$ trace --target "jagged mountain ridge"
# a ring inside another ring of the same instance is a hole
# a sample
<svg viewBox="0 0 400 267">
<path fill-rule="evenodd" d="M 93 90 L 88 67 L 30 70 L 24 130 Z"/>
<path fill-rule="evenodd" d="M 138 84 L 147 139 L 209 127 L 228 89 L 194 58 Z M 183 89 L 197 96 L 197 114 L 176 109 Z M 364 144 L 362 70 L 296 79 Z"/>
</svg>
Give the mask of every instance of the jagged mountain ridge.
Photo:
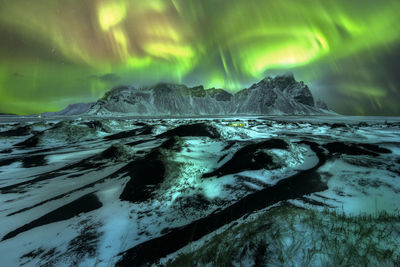
<svg viewBox="0 0 400 267">
<path fill-rule="evenodd" d="M 254 84 L 250 87 L 239 91 L 233 94 L 221 89 L 214 88 L 205 90 L 203 86 L 198 86 L 190 88 L 184 85 L 161 83 L 154 86 L 137 89 L 129 86 L 119 86 L 109 91 L 88 110 L 88 114 L 99 115 L 109 115 L 117 113 L 136 115 L 229 115 L 237 114 L 240 115 L 262 115 L 266 114 L 277 115 L 300 115 L 334 113 L 326 108 L 326 104 L 320 102 L 316 103 L 307 85 L 302 82 L 297 82 L 292 74 L 273 77 L 267 77 L 259 82 Z"/>
</svg>

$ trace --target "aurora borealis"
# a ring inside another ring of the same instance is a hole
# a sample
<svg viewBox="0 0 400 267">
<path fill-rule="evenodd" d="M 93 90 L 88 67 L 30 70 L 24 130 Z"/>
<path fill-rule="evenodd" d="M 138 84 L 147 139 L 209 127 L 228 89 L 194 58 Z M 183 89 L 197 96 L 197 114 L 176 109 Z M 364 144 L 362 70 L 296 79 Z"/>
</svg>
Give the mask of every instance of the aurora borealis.
<svg viewBox="0 0 400 267">
<path fill-rule="evenodd" d="M 70 103 L 94 101 L 113 86 L 120 84 L 147 85 L 163 81 L 222 88 L 234 91 L 256 82 L 266 76 L 292 71 L 298 80 L 303 80 L 308 83 L 315 96 L 322 98 L 331 108 L 340 113 L 354 115 L 400 115 L 400 24 L 400 0 L 373 1 L 369 0 L 307 0 L 264 1 L 256 0 L 152 0 L 146 1 L 132 0 L 73 0 L 69 1 L 53 0 L 0 0 L 0 112 L 23 114 L 60 110 Z"/>
</svg>

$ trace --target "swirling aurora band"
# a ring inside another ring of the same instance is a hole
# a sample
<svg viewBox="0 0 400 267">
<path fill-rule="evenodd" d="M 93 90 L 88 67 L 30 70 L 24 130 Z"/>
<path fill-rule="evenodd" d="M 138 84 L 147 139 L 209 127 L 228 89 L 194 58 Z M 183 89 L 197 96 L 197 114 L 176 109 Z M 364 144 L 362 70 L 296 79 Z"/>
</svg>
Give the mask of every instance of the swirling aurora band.
<svg viewBox="0 0 400 267">
<path fill-rule="evenodd" d="M 287 0 L 283 1 L 257 0 L 151 0 L 147 1 L 107 0 L 64 1 L 60 0 L 18 0 L 14 1 L 0 0 L 0 111 L 22 114 L 59 110 L 69 103 L 93 101 L 113 86 L 119 84 L 147 85 L 163 81 L 222 88 L 234 91 L 247 86 L 266 76 L 291 71 L 300 79 L 310 84 L 314 94 L 323 99 L 334 109 L 341 113 L 363 115 L 367 114 L 400 115 L 400 79 L 395 70 L 399 66 L 400 28 L 400 1 L 342 0 Z"/>
</svg>

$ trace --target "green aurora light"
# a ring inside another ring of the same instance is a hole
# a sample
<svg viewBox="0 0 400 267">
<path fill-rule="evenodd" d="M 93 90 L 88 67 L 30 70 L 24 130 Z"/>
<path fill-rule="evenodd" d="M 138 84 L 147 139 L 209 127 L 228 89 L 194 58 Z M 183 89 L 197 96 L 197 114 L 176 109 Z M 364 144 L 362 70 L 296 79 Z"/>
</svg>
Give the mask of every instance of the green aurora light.
<svg viewBox="0 0 400 267">
<path fill-rule="evenodd" d="M 151 0 L 147 1 L 107 0 L 64 1 L 60 0 L 0 0 L 0 112 L 24 114 L 60 110 L 70 103 L 93 101 L 113 86 L 119 84 L 147 85 L 163 81 L 222 88 L 234 91 L 247 86 L 265 76 L 291 71 L 300 79 L 310 84 L 314 94 L 327 102 L 330 107 L 340 113 L 362 115 L 400 115 L 400 79 L 396 69 L 400 67 L 400 0 L 373 1 L 369 0 L 301 0 L 269 1 L 253 0 Z"/>
</svg>

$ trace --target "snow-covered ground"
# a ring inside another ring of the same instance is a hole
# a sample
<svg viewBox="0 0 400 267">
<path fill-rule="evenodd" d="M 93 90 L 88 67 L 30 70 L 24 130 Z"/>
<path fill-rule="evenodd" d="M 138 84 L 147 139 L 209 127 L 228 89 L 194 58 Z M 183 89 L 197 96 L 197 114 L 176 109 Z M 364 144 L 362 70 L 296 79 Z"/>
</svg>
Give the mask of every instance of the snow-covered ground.
<svg viewBox="0 0 400 267">
<path fill-rule="evenodd" d="M 0 118 L 0 243 L 1 266 L 135 266 L 150 262 L 173 260 L 183 251 L 191 254 L 196 248 L 204 250 L 202 246 L 224 230 L 226 242 L 233 233 L 240 239 L 240 226 L 254 227 L 258 219 L 282 204 L 289 217 L 293 216 L 296 224 L 279 237 L 288 249 L 297 237 L 306 233 L 311 240 L 319 239 L 322 235 L 312 231 L 312 227 L 300 219 L 312 215 L 330 218 L 333 211 L 347 217 L 379 214 L 383 211 L 395 214 L 400 213 L 400 118 L 320 116 L 302 117 L 252 117 L 186 118 L 133 118 L 127 117 L 83 118 L 79 117 L 43 119 L 31 118 Z M 243 257 L 232 259 L 232 264 L 256 265 L 251 253 L 244 252 Z M 295 265 L 307 254 L 285 253 L 284 263 Z M 270 258 L 270 266 L 279 265 L 279 256 Z M 323 264 L 326 259 L 319 251 L 321 260 L 312 260 L 312 264 Z M 400 239 L 393 239 L 385 245 L 391 248 Z M 243 127 L 228 126 L 237 121 L 243 122 Z M 268 233 L 262 241 L 271 242 L 272 235 Z M 395 227 L 392 219 L 386 227 Z M 244 242 L 237 242 L 238 246 L 249 246 Z M 276 246 L 269 253 L 279 253 Z M 379 222 L 379 227 L 385 228 L 385 222 Z M 271 224 L 278 223 L 269 218 Z"/>
</svg>

